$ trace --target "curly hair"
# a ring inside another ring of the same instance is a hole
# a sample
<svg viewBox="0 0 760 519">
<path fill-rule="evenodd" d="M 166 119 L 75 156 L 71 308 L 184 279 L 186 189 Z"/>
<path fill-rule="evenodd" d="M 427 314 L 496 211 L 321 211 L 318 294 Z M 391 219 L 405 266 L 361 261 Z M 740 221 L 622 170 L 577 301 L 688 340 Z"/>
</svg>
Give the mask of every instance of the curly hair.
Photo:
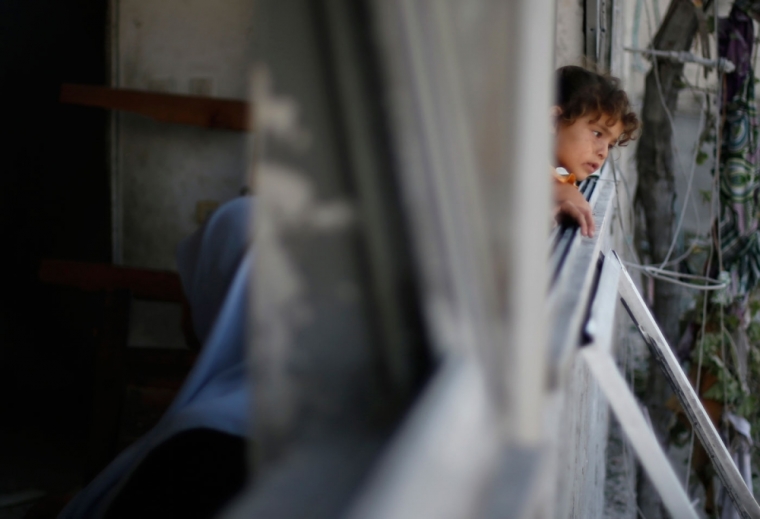
<svg viewBox="0 0 760 519">
<path fill-rule="evenodd" d="M 622 146 L 636 138 L 640 123 L 630 104 L 627 94 L 620 86 L 620 82 L 617 78 L 592 72 L 577 66 L 567 66 L 559 68 L 556 72 L 557 92 L 556 104 L 560 107 L 561 113 L 558 118 L 559 122 L 569 125 L 575 122 L 578 118 L 590 113 L 609 117 L 604 123 L 611 126 L 620 121 L 623 126 L 623 131 L 618 140 L 617 145 Z"/>
</svg>

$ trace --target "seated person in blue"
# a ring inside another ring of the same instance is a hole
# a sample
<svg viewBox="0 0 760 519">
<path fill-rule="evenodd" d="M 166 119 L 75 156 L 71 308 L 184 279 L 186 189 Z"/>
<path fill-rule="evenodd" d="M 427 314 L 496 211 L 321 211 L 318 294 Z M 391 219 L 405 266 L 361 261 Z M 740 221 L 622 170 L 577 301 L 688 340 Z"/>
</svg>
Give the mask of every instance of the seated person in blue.
<svg viewBox="0 0 760 519">
<path fill-rule="evenodd" d="M 192 312 L 194 329 L 203 346 L 200 356 L 175 400 L 157 425 L 146 435 L 123 452 L 66 506 L 59 517 L 65 519 L 110 518 L 212 518 L 246 482 L 245 449 L 250 424 L 251 398 L 245 360 L 249 281 L 254 256 L 248 232 L 254 202 L 251 197 L 240 197 L 219 208 L 202 228 L 180 245 L 178 252 L 178 269 Z"/>
</svg>

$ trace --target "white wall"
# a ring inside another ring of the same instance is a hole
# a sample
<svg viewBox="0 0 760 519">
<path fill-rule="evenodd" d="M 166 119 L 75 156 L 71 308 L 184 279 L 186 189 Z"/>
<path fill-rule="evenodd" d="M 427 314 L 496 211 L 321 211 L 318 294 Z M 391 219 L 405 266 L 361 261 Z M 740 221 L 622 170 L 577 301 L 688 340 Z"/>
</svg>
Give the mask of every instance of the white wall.
<svg viewBox="0 0 760 519">
<path fill-rule="evenodd" d="M 555 66 L 559 67 L 567 65 L 583 65 L 585 40 L 583 32 L 584 18 L 584 0 L 557 0 L 557 24 L 555 40 Z"/>
<path fill-rule="evenodd" d="M 157 122 L 141 116 L 123 113 L 115 115 L 112 170 L 112 186 L 114 206 L 114 261 L 128 265 L 153 268 L 175 269 L 174 256 L 176 245 L 197 227 L 196 204 L 200 201 L 224 202 L 236 196 L 244 184 L 246 163 L 246 135 L 235 132 L 203 129 Z M 247 99 L 248 53 L 252 44 L 253 0 L 112 0 L 112 25 L 116 29 L 112 39 L 113 84 L 118 87 L 171 93 L 207 95 L 223 98 Z"/>
</svg>

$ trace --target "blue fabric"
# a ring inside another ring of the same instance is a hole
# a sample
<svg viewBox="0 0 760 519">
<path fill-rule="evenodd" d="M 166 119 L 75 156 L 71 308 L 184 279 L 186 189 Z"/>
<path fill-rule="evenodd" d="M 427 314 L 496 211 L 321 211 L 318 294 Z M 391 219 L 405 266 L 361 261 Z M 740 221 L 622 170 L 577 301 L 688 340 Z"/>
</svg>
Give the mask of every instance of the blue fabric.
<svg viewBox="0 0 760 519">
<path fill-rule="evenodd" d="M 198 337 L 204 345 L 199 358 L 175 400 L 160 421 L 152 430 L 122 453 L 67 505 L 59 517 L 63 519 L 84 519 L 98 517 L 129 475 L 152 449 L 179 432 L 198 427 L 204 427 L 239 436 L 247 436 L 250 427 L 251 397 L 245 358 L 248 306 L 248 291 L 254 255 L 249 239 L 248 226 L 255 201 L 249 197 L 241 197 L 222 206 L 212 215 L 205 226 L 181 244 L 178 251 L 178 270 L 193 313 L 193 323 Z"/>
</svg>

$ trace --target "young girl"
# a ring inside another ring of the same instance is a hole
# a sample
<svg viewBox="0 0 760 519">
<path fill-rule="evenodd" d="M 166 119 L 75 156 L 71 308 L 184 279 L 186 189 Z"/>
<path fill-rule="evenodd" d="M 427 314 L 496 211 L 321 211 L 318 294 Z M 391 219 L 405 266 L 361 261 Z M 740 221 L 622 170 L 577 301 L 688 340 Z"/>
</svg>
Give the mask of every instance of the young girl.
<svg viewBox="0 0 760 519">
<path fill-rule="evenodd" d="M 639 122 L 630 105 L 627 94 L 620 88 L 618 79 L 592 72 L 576 66 L 566 66 L 557 70 L 557 103 L 552 110 L 555 134 L 555 168 L 562 168 L 568 173 L 562 176 L 554 168 L 554 197 L 557 219 L 569 218 L 577 222 L 584 236 L 593 236 L 595 229 L 591 208 L 589 204 L 578 190 L 575 184 L 601 168 L 611 147 L 624 145 L 635 137 Z"/>
</svg>

